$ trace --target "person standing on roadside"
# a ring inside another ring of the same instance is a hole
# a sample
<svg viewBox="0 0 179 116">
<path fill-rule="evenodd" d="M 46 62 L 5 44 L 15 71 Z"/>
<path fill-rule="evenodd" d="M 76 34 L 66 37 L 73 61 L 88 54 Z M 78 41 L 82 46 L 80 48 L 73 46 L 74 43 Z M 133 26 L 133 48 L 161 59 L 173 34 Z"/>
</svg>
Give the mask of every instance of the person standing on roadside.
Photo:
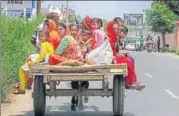
<svg viewBox="0 0 179 116">
<path fill-rule="evenodd" d="M 141 35 L 140 40 L 140 50 L 144 49 L 143 48 L 144 43 L 144 39 L 143 35 Z"/>
<path fill-rule="evenodd" d="M 157 49 L 159 53 L 160 51 L 160 36 L 158 36 L 157 43 Z"/>
</svg>

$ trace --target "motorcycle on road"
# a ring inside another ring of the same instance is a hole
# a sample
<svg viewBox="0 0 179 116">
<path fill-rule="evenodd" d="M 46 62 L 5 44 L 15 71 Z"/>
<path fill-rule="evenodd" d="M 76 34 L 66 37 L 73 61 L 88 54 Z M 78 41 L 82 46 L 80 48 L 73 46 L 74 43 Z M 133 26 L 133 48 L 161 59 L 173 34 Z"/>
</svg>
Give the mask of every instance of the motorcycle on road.
<svg viewBox="0 0 179 116">
<path fill-rule="evenodd" d="M 147 45 L 147 51 L 148 53 L 152 53 L 154 50 L 154 42 L 148 42 Z"/>
</svg>

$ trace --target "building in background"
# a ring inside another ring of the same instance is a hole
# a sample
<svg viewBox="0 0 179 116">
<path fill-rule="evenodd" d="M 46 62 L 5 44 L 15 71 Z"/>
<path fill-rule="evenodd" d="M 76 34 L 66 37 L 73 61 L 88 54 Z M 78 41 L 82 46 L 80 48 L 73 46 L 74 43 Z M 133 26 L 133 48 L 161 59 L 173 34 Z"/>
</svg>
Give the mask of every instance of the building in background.
<svg viewBox="0 0 179 116">
<path fill-rule="evenodd" d="M 48 14 L 50 9 L 52 10 L 55 9 L 59 11 L 61 16 L 60 15 L 60 20 L 66 22 L 68 16 L 69 22 L 72 18 L 76 17 L 76 15 L 75 10 L 74 10 L 70 8 L 66 9 L 68 8 L 63 8 L 62 6 L 62 8 L 54 6 L 49 5 L 49 7 L 47 8 L 42 8 L 41 11 L 42 14 L 47 15 Z M 68 13 L 67 11 L 68 9 Z"/>
<path fill-rule="evenodd" d="M 64 21 L 66 22 L 67 20 L 67 16 L 68 18 L 69 23 L 72 23 L 74 20 L 76 16 L 76 12 L 72 9 L 70 8 L 66 9 L 68 8 L 64 8 L 63 10 L 62 8 L 63 20 Z M 68 12 L 67 13 L 67 11 L 68 11 Z"/>
<path fill-rule="evenodd" d="M 41 12 L 43 15 L 47 15 L 48 13 L 49 8 L 43 8 L 42 7 Z"/>
</svg>

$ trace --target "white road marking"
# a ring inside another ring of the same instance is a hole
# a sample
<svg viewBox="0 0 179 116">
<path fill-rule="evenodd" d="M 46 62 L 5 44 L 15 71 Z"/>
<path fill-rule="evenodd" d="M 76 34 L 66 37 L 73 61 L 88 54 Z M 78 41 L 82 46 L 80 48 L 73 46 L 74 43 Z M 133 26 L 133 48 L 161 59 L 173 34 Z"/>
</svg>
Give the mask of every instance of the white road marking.
<svg viewBox="0 0 179 116">
<path fill-rule="evenodd" d="M 96 111 L 91 108 L 87 108 L 82 111 Z"/>
<path fill-rule="evenodd" d="M 151 78 L 152 78 L 152 75 L 148 73 L 145 73 L 145 75 Z"/>
<path fill-rule="evenodd" d="M 54 106 L 49 110 L 55 112 L 55 111 L 59 111 L 61 110 L 56 107 Z"/>
<path fill-rule="evenodd" d="M 179 97 L 177 96 L 171 91 L 167 89 L 164 90 L 174 99 L 178 99 Z"/>
</svg>

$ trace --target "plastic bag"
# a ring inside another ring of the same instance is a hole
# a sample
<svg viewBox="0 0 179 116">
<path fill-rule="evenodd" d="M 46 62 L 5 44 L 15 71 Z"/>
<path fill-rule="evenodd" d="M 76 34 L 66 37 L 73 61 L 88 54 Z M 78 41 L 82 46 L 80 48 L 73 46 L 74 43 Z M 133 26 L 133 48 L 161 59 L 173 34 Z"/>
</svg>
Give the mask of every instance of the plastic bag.
<svg viewBox="0 0 179 116">
<path fill-rule="evenodd" d="M 87 61 L 89 61 L 93 64 L 112 64 L 113 54 L 113 52 L 110 44 L 107 38 L 105 38 L 102 44 L 98 47 L 92 51 L 87 55 Z"/>
</svg>

